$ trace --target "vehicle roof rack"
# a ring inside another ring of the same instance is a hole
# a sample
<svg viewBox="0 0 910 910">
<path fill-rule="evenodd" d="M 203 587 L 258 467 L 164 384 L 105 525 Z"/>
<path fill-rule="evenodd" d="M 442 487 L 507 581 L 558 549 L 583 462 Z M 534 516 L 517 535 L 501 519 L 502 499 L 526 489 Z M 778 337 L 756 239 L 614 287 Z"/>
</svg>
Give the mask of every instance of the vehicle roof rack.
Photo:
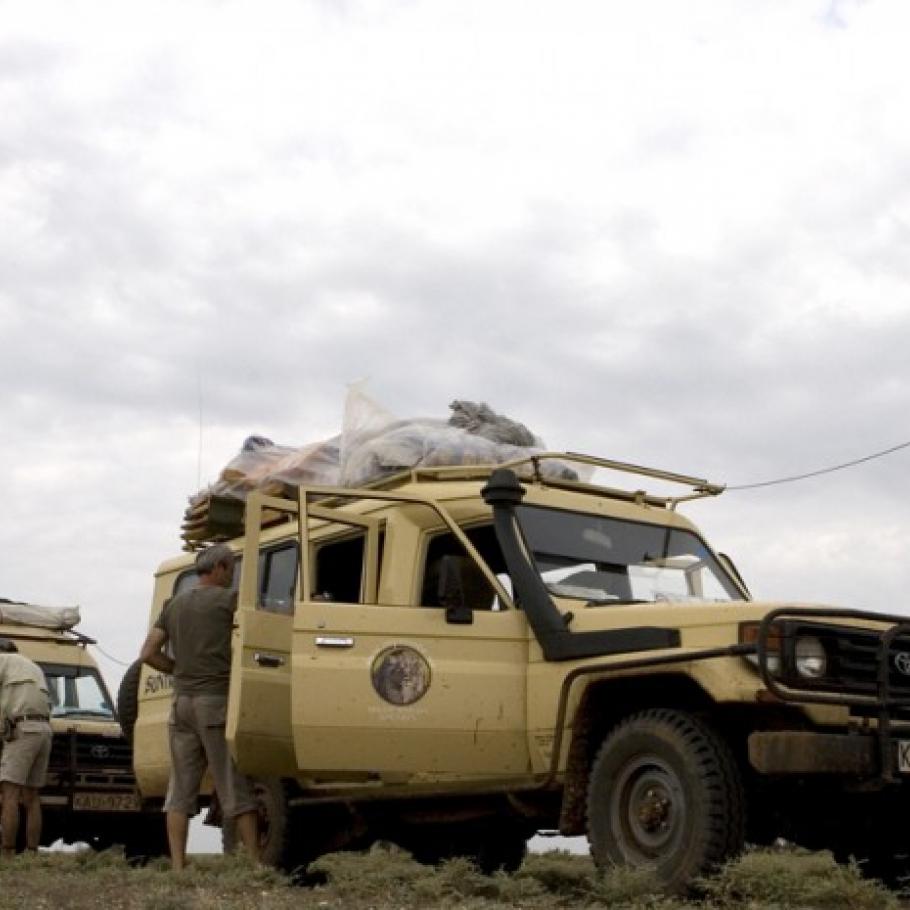
<svg viewBox="0 0 910 910">
<path fill-rule="evenodd" d="M 513 468 L 521 480 L 556 488 L 577 490 L 626 501 L 643 503 L 672 510 L 681 502 L 721 494 L 726 487 L 701 478 L 599 457 L 569 452 L 540 452 L 498 464 L 458 464 L 404 469 L 350 489 L 352 494 L 359 490 L 390 490 L 409 482 L 428 482 L 436 480 L 486 480 L 496 468 Z M 212 495 L 191 506 L 187 511 L 181 534 L 185 550 L 194 551 L 215 542 L 236 538 L 244 533 L 245 501 L 235 497 Z M 691 492 L 681 496 L 662 496 L 639 489 L 624 489 L 605 486 L 580 479 L 578 472 L 570 468 L 573 465 L 600 468 L 678 484 L 691 488 Z M 266 511 L 263 515 L 265 527 L 290 520 L 286 513 Z M 296 487 L 283 485 L 276 498 L 295 499 Z"/>
<path fill-rule="evenodd" d="M 552 487 L 582 490 L 625 500 L 638 501 L 673 509 L 678 503 L 721 494 L 725 489 L 725 485 L 712 483 L 702 478 L 579 453 L 541 452 L 497 465 L 457 465 L 416 468 L 385 480 L 399 482 L 409 477 L 416 481 L 440 479 L 484 479 L 495 468 L 511 468 L 522 478 L 522 467 L 530 468 L 532 482 Z M 613 488 L 572 477 L 570 472 L 559 468 L 573 463 L 651 478 L 690 487 L 692 492 L 678 496 L 661 496 L 644 491 Z M 548 464 L 552 470 L 545 469 Z"/>
</svg>

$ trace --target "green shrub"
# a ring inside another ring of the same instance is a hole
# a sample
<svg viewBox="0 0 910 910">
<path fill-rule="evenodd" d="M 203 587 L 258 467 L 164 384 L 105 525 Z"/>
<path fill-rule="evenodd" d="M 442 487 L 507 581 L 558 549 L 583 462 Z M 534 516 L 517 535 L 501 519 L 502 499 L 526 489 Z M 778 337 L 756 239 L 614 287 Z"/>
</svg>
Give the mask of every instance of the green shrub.
<svg viewBox="0 0 910 910">
<path fill-rule="evenodd" d="M 876 882 L 864 879 L 856 866 L 837 864 L 830 853 L 797 851 L 757 851 L 749 853 L 725 866 L 716 876 L 703 880 L 701 884 L 707 897 L 723 906 L 746 906 L 824 910 L 897 910 L 899 905 L 895 895 Z"/>
</svg>

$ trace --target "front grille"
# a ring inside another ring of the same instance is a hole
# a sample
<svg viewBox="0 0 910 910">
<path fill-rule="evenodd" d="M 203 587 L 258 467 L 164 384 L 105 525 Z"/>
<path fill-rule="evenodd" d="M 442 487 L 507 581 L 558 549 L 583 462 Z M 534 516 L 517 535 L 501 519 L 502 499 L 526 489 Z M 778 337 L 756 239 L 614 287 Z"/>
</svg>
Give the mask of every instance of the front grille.
<svg viewBox="0 0 910 910">
<path fill-rule="evenodd" d="M 67 733 L 54 733 L 48 771 L 48 787 L 71 787 L 112 788 L 133 787 L 135 780 L 132 765 L 132 748 L 123 737 L 113 737 L 71 731 Z"/>
<path fill-rule="evenodd" d="M 910 708 L 910 635 L 899 635 L 887 646 L 883 630 L 864 629 L 808 622 L 787 622 L 787 638 L 793 643 L 799 636 L 813 636 L 821 642 L 827 655 L 827 673 L 820 680 L 794 679 L 794 683 L 798 688 L 870 698 L 880 703 L 886 701 L 904 709 Z M 886 686 L 883 688 L 881 671 L 883 660 L 887 662 Z"/>
<path fill-rule="evenodd" d="M 910 638 L 897 638 L 886 652 L 880 636 L 872 632 L 857 630 L 846 631 L 841 629 L 838 635 L 830 637 L 833 648 L 833 673 L 846 687 L 860 691 L 878 692 L 882 660 L 886 660 L 888 665 L 888 688 L 894 697 L 910 697 L 910 676 L 898 669 L 898 660 L 900 655 L 910 656 Z"/>
</svg>

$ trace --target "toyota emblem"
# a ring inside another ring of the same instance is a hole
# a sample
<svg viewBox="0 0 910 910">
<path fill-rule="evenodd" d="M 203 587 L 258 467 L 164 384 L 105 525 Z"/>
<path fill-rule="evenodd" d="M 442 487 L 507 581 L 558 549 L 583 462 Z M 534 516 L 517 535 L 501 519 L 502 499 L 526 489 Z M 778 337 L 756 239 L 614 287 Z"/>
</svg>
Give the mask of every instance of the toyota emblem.
<svg viewBox="0 0 910 910">
<path fill-rule="evenodd" d="M 107 758 L 110 753 L 109 747 L 102 744 L 96 744 L 91 747 L 90 752 L 92 757 L 100 759 Z M 908 667 L 908 672 L 910 672 L 910 667 Z"/>
<path fill-rule="evenodd" d="M 906 676 L 910 676 L 910 653 L 906 652 L 898 652 L 894 657 L 894 665 L 898 672 Z"/>
</svg>

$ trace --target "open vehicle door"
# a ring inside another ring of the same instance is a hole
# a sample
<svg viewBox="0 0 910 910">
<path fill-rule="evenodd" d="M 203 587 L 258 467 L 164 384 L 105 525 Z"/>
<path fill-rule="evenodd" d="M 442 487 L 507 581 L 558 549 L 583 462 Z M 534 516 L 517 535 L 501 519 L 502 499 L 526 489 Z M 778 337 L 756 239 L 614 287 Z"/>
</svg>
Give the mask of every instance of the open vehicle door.
<svg viewBox="0 0 910 910">
<path fill-rule="evenodd" d="M 284 514 L 296 519 L 298 508 L 295 502 L 251 493 L 247 500 L 245 526 L 246 534 L 242 559 L 238 603 L 232 649 L 231 681 L 226 728 L 226 736 L 239 767 L 244 773 L 263 776 L 290 776 L 296 769 L 290 726 L 291 656 L 294 593 L 299 575 L 299 547 L 297 535 L 264 542 L 262 533 L 263 515 L 274 516 Z"/>
<path fill-rule="evenodd" d="M 319 488 L 301 488 L 302 585 L 295 604 L 291 706 L 294 748 L 298 769 L 309 778 L 328 780 L 349 778 L 390 782 L 418 779 L 431 783 L 455 777 L 514 778 L 529 774 L 526 711 L 529 628 L 523 613 L 509 607 L 508 595 L 459 526 L 440 505 L 422 497 L 389 492 Z M 454 548 L 461 554 L 442 558 L 443 584 L 453 591 L 450 604 L 435 602 L 441 579 L 430 575 L 430 556 Z M 470 590 L 454 573 L 467 568 L 482 583 Z"/>
</svg>

